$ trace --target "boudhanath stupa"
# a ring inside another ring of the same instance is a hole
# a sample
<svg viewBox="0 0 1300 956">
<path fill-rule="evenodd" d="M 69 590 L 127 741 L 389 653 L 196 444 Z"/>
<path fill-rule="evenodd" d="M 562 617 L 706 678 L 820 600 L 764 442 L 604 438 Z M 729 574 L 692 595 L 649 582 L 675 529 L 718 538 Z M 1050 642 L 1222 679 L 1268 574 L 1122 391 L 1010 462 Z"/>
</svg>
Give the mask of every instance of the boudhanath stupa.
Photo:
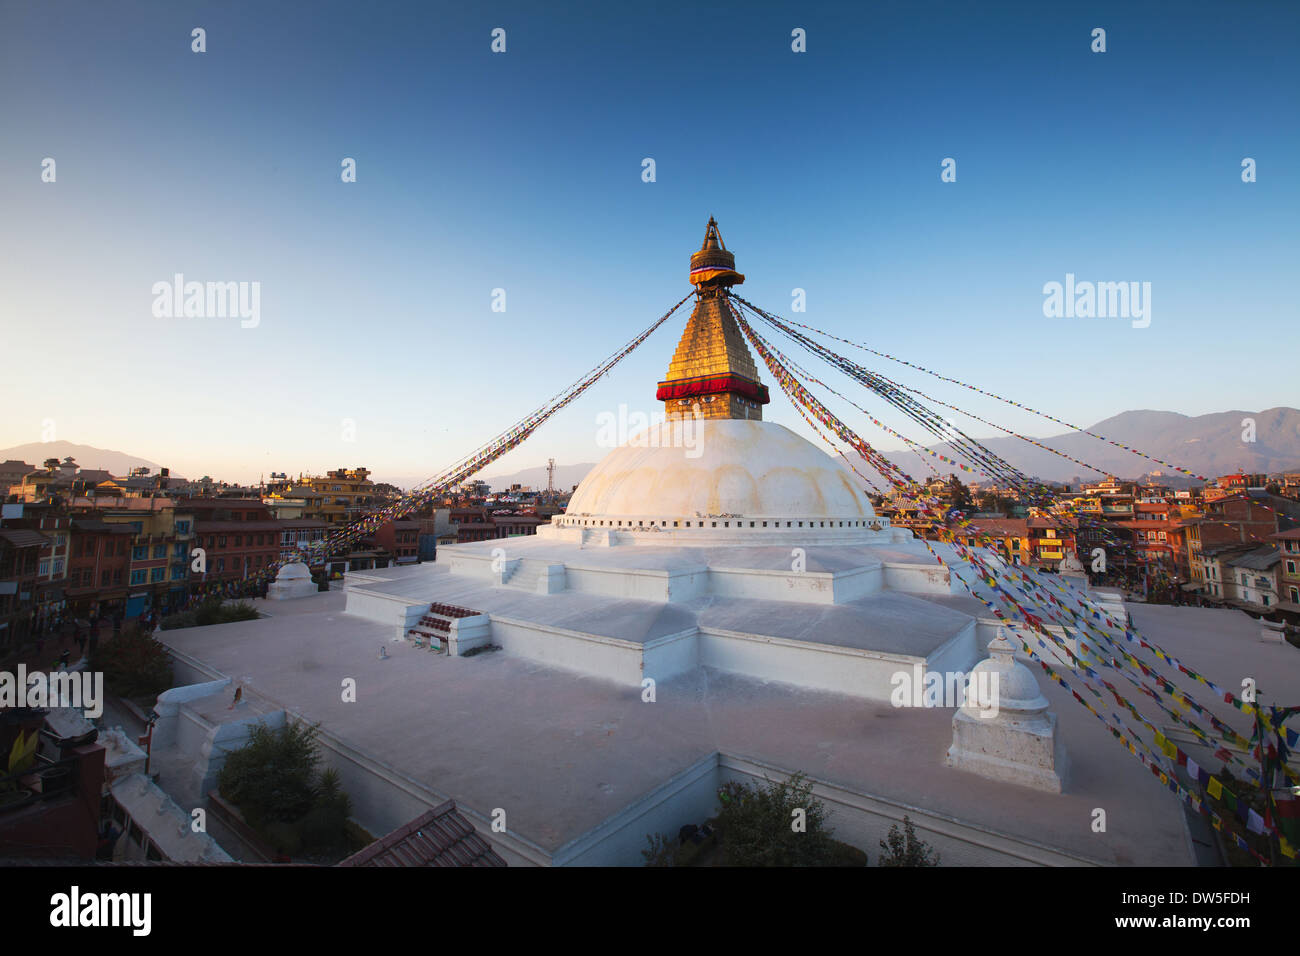
<svg viewBox="0 0 1300 956">
<path fill-rule="evenodd" d="M 691 256 L 691 278 L 698 290 L 695 306 L 656 394 L 665 418 L 612 451 L 581 481 L 565 512 L 531 536 L 445 547 L 436 562 L 400 578 L 349 576 L 347 612 L 393 628 L 394 637 L 439 642 L 454 656 L 491 643 L 509 654 L 640 688 L 644 680 L 662 681 L 701 666 L 887 701 L 900 660 L 931 670 L 969 670 L 983 655 L 975 624 L 926 599 L 963 593 L 920 541 L 876 514 L 851 469 L 784 426 L 762 419 L 769 396 L 736 323 L 723 303 L 727 288 L 743 279 L 711 219 L 702 249 Z"/>
<path fill-rule="evenodd" d="M 776 780 L 804 771 L 830 809 L 837 837 L 876 854 L 877 841 L 906 814 L 947 865 L 1195 865 L 1198 823 L 1071 695 L 1030 668 L 980 595 L 985 583 L 945 544 L 923 542 L 876 513 L 851 467 L 763 414 L 771 399 L 726 299 L 743 277 L 712 219 L 702 247 L 689 258 L 695 305 L 655 394 L 665 419 L 612 450 L 581 482 L 564 513 L 534 535 L 441 547 L 434 563 L 347 574 L 342 590 L 259 604 L 267 618 L 166 633 L 183 685 L 160 697 L 157 742 L 201 794 L 252 721 L 319 721 L 328 764 L 338 768 L 363 826 L 386 833 L 449 797 L 512 865 L 639 865 L 648 833 L 669 833 L 712 816 L 722 782 Z M 1259 642 L 1245 618 L 1187 608 L 1131 607 L 1143 629 L 1210 673 L 1230 660 L 1297 673 L 1293 649 Z M 973 674 L 1000 679 L 1001 705 L 897 697 L 902 678 Z M 244 688 L 238 708 L 226 709 L 234 683 Z M 1080 649 L 1078 635 L 1061 634 L 1063 644 Z M 1107 824 L 1096 829 L 1096 808 L 1105 808 Z"/>
</svg>

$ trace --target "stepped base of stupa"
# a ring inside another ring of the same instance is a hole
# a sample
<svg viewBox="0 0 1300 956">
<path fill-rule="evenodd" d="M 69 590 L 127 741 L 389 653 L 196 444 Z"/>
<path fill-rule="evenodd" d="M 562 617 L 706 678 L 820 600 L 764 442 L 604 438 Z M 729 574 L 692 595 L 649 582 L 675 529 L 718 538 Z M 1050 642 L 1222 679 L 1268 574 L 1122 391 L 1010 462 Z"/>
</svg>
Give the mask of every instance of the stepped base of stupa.
<svg viewBox="0 0 1300 956">
<path fill-rule="evenodd" d="M 875 546 L 809 546 L 793 557 L 791 547 L 591 547 L 541 535 L 443 548 L 435 565 L 348 574 L 346 584 L 346 614 L 391 627 L 391 640 L 408 640 L 422 618 L 445 611 L 486 627 L 484 641 L 507 654 L 636 687 L 648 677 L 658 682 L 703 666 L 811 688 L 888 701 L 894 676 L 919 664 L 926 670 L 965 671 L 981 658 L 994 633 L 992 622 L 978 621 L 980 607 L 918 541 L 897 541 Z M 436 642 L 431 650 L 456 652 L 450 641 Z"/>
</svg>

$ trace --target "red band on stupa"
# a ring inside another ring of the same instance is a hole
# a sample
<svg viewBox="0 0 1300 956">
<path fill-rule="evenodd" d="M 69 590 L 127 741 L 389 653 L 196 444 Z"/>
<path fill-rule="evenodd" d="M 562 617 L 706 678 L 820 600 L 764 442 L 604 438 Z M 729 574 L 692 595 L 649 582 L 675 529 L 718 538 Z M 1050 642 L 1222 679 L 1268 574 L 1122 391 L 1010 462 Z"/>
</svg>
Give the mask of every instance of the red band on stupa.
<svg viewBox="0 0 1300 956">
<path fill-rule="evenodd" d="M 770 400 L 767 386 L 737 376 L 715 376 L 664 382 L 660 383 L 655 397 L 659 401 L 730 392 L 734 392 L 760 404 L 768 404 Z"/>
</svg>

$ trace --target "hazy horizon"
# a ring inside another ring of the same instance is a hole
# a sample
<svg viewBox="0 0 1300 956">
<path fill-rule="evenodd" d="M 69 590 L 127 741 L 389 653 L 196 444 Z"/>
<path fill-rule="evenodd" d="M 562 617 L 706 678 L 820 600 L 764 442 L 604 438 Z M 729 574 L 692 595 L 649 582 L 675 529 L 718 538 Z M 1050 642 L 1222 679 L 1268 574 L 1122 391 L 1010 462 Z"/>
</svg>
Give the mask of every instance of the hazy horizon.
<svg viewBox="0 0 1300 956">
<path fill-rule="evenodd" d="M 56 438 L 151 458 L 181 474 L 247 482 L 274 471 L 315 473 L 363 464 L 378 476 L 431 476 L 497 435 L 649 325 L 687 291 L 687 262 L 712 214 L 747 281 L 736 291 L 765 309 L 940 371 L 1085 427 L 1129 409 L 1167 408 L 1189 415 L 1293 403 L 1294 269 L 1300 186 L 1292 175 L 1300 76 L 1293 48 L 1300 7 L 1281 3 L 1244 17 L 1207 2 L 1181 6 L 1179 17 L 1110 2 L 1079 10 L 936 5 L 930 18 L 913 7 L 751 5 L 744 15 L 682 5 L 690 20 L 595 5 L 569 17 L 525 4 L 357 11 L 332 0 L 303 11 L 246 3 L 108 7 L 83 0 L 50 7 L 13 4 L 0 9 L 0 208 L 7 210 L 0 265 L 7 362 L 0 447 Z M 510 474 L 542 463 L 598 461 L 597 416 L 620 408 L 649 413 L 688 313 L 683 309 L 616 369 L 487 474 Z M 1047 318 L 1044 285 L 1081 281 L 1150 283 L 1149 327 L 1121 318 Z M 188 281 L 259 283 L 259 319 L 160 317 L 153 288 L 179 274 Z M 835 347 L 870 369 L 1036 438 L 1058 433 L 1039 419 L 847 346 Z M 762 368 L 773 399 L 763 414 L 821 445 Z M 905 433 L 907 423 L 838 375 L 826 380 Z M 883 450 L 900 444 L 866 424 L 860 434 Z M 837 399 L 826 404 L 858 428 L 864 419 Z M 1107 29 L 1107 52 L 1089 50 L 1095 26 Z M 1242 158 L 1258 162 L 1258 182 L 1241 181 Z M 807 30 L 807 53 L 791 52 L 794 27 Z M 192 28 L 206 29 L 206 53 L 191 52 Z M 507 30 L 506 53 L 489 49 L 495 27 Z M 942 160 L 956 158 L 957 181 L 941 182 Z M 356 159 L 356 183 L 341 182 L 343 159 Z M 793 289 L 805 289 L 807 312 L 792 313 Z M 44 159 L 57 161 L 57 181 L 41 182 Z M 492 312 L 493 289 L 506 290 L 506 312 Z M 655 159 L 656 181 L 642 182 L 644 158 Z"/>
</svg>

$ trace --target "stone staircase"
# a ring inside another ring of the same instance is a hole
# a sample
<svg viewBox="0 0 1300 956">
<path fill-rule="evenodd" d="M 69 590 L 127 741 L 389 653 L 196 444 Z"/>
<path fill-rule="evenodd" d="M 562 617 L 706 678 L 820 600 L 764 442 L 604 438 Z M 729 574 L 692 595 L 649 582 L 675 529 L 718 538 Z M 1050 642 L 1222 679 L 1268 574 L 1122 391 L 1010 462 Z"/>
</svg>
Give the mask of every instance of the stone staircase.
<svg viewBox="0 0 1300 956">
<path fill-rule="evenodd" d="M 435 653 L 445 653 L 452 622 L 457 619 L 479 615 L 478 611 L 451 605 L 434 603 L 415 625 L 408 630 L 407 637 L 417 647 L 427 647 Z"/>
<path fill-rule="evenodd" d="M 540 559 L 521 558 L 509 561 L 501 576 L 501 585 L 532 593 L 547 594 L 565 590 L 565 565 Z"/>
</svg>

